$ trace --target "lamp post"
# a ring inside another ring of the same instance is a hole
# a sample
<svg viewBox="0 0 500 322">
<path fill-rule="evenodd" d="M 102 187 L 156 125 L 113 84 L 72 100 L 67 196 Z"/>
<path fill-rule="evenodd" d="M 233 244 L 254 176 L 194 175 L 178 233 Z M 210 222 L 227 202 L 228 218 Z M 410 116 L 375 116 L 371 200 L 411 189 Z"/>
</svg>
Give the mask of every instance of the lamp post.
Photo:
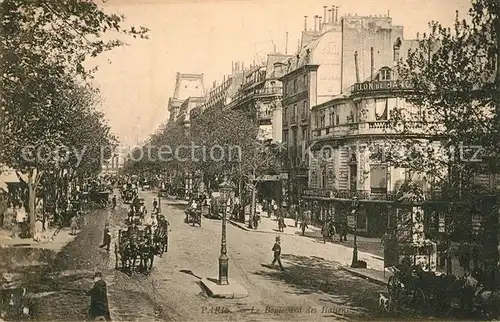
<svg viewBox="0 0 500 322">
<path fill-rule="evenodd" d="M 358 199 L 355 195 L 352 199 L 351 205 L 352 207 L 351 214 L 354 218 L 354 228 L 353 226 L 354 237 L 353 256 L 351 266 L 352 268 L 356 268 L 358 264 L 358 259 L 357 238 L 357 209 L 359 204 Z"/>
<path fill-rule="evenodd" d="M 219 187 L 225 204 L 224 207 L 224 211 L 222 221 L 222 225 L 221 248 L 219 259 L 219 277 L 218 281 L 219 285 L 228 285 L 228 262 L 227 249 L 226 228 L 227 212 L 228 204 L 230 201 L 231 193 L 234 189 L 231 183 L 228 182 L 226 178 L 224 181 Z"/>
</svg>

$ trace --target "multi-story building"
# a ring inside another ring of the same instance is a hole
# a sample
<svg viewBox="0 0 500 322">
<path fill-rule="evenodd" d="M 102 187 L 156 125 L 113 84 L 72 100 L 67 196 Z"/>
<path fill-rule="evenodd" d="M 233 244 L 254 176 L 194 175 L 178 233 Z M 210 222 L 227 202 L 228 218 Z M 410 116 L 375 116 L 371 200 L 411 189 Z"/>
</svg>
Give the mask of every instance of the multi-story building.
<svg viewBox="0 0 500 322">
<path fill-rule="evenodd" d="M 388 66 L 380 69 L 370 81 L 354 84 L 349 91 L 331 100 L 313 107 L 312 114 L 312 135 L 309 153 L 310 161 L 308 189 L 303 191 L 302 199 L 313 201 L 309 206 L 315 209 L 313 213 L 321 220 L 333 216 L 338 221 L 344 221 L 351 208 L 351 200 L 355 196 L 362 202 L 357 218 L 357 230 L 373 235 L 382 234 L 389 224 L 390 216 L 388 216 L 393 200 L 394 194 L 411 173 L 403 169 L 393 167 L 384 160 L 384 142 L 396 138 L 391 136 L 390 113 L 396 107 L 412 112 L 413 107 L 404 98 L 405 91 L 409 90 L 409 86 L 394 79 L 394 71 Z M 419 124 L 417 118 L 415 124 L 405 124 L 418 128 Z"/>
<path fill-rule="evenodd" d="M 188 128 L 190 127 L 191 113 L 191 111 L 204 104 L 205 102 L 205 97 L 188 97 L 180 106 L 177 118 L 177 122 L 182 123 L 182 125 Z"/>
<path fill-rule="evenodd" d="M 279 79 L 283 74 L 284 69 L 281 67 L 285 64 L 283 61 L 292 56 L 275 53 L 267 55 L 267 62 L 257 65 L 252 65 L 249 70 L 245 70 L 243 80 L 236 97 L 227 107 L 232 109 L 244 111 L 254 116 L 259 125 L 260 132 L 258 139 L 264 142 L 282 142 L 282 114 L 281 103 L 283 92 L 283 88 Z M 282 181 L 279 173 L 272 173 L 268 176 L 261 176 L 260 181 L 257 187 L 259 196 L 280 201 L 282 196 Z"/>
<path fill-rule="evenodd" d="M 205 91 L 203 79 L 203 74 L 190 74 L 176 73 L 176 81 L 173 96 L 169 98 L 168 104 L 169 118 L 169 123 L 177 121 L 179 114 L 180 109 L 185 100 L 191 97 L 194 98 L 201 98 L 205 97 Z"/>
<path fill-rule="evenodd" d="M 283 113 L 283 139 L 288 148 L 288 156 L 285 161 L 285 167 L 288 171 L 288 182 L 290 198 L 292 203 L 297 203 L 308 183 L 308 175 L 309 161 L 307 157 L 308 143 L 310 139 L 311 122 L 310 111 L 312 107 L 344 96 L 357 79 L 373 78 L 375 71 L 384 66 L 393 66 L 392 46 L 398 38 L 400 42 L 406 46 L 408 42 L 403 39 L 403 27 L 392 25 L 392 19 L 387 16 L 372 16 L 366 17 L 345 15 L 338 20 L 338 7 L 333 8 L 327 15 L 325 6 L 325 20 L 321 23 L 321 17 L 315 15 L 314 30 L 308 30 L 306 17 L 300 50 L 293 58 L 288 60 L 285 76 L 281 77 L 284 88 L 284 94 L 282 103 Z M 355 69 L 355 53 L 357 53 L 358 70 Z"/>
</svg>

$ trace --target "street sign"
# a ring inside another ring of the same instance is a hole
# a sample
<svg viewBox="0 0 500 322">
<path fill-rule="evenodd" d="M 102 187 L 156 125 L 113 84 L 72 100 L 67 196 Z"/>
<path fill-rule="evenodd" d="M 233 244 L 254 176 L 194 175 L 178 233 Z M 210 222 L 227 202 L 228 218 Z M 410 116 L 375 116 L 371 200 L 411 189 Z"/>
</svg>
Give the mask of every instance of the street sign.
<svg viewBox="0 0 500 322">
<path fill-rule="evenodd" d="M 348 227 L 354 229 L 356 226 L 356 219 L 354 215 L 348 215 L 347 217 L 347 221 Z"/>
<path fill-rule="evenodd" d="M 262 175 L 256 177 L 252 176 L 249 178 L 253 181 L 279 181 L 281 180 L 281 176 L 279 175 Z"/>
</svg>

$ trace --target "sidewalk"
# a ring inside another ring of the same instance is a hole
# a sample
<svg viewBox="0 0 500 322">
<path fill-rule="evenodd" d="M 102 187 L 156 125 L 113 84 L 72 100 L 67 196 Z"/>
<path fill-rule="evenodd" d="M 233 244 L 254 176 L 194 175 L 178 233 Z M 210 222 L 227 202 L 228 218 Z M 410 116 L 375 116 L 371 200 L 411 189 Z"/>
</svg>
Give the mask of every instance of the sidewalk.
<svg viewBox="0 0 500 322">
<path fill-rule="evenodd" d="M 11 247 L 22 247 L 37 248 L 54 250 L 56 251 L 61 249 L 67 244 L 73 240 L 76 236 L 70 235 L 71 229 L 68 227 L 64 227 L 66 228 L 61 229 L 58 234 L 54 236 L 55 229 L 50 229 L 43 233 L 43 240 L 39 242 L 35 241 L 31 238 L 22 239 L 18 237 L 14 238 L 10 237 L 10 231 L 4 229 L 0 229 L 0 248 Z"/>
<path fill-rule="evenodd" d="M 370 238 L 357 236 L 357 240 L 358 250 L 371 254 L 376 258 L 383 260 L 383 248 L 381 244 L 380 238 Z M 252 229 L 248 228 L 248 216 L 246 216 L 246 224 L 230 219 L 229 220 L 232 224 L 242 229 L 264 233 L 279 233 L 277 221 L 266 216 L 261 216 L 261 221 L 258 226 L 258 229 Z M 285 222 L 286 226 L 281 234 L 288 235 L 297 235 L 301 237 L 302 233 L 299 225 L 296 229 L 294 219 L 289 218 L 285 218 Z M 315 239 L 322 239 L 321 228 L 310 225 L 305 231 L 304 237 Z M 342 243 L 336 241 L 337 244 L 352 249 L 353 245 L 353 235 L 348 235 L 347 241 Z"/>
</svg>

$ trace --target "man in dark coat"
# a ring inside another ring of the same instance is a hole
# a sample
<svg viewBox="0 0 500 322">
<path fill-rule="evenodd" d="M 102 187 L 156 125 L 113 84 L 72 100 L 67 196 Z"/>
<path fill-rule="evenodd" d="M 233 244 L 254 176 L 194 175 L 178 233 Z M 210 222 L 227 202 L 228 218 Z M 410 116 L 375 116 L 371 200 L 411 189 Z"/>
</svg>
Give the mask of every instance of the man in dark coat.
<svg viewBox="0 0 500 322">
<path fill-rule="evenodd" d="M 106 247 L 106 250 L 109 251 L 110 249 L 111 237 L 109 228 L 109 224 L 107 223 L 106 222 L 104 230 L 103 243 L 104 244 L 100 245 L 100 248 L 102 248 Z"/>
<path fill-rule="evenodd" d="M 274 258 L 271 264 L 271 267 L 275 267 L 274 266 L 276 262 L 279 264 L 281 270 L 284 270 L 280 258 L 281 254 L 280 237 L 276 237 L 276 241 L 272 249 L 272 250 L 274 253 Z"/>
<path fill-rule="evenodd" d="M 94 276 L 94 285 L 92 289 L 86 293 L 91 297 L 90 308 L 90 315 L 92 319 L 99 320 L 103 320 L 103 318 L 108 321 L 111 321 L 110 316 L 108 304 L 107 291 L 107 287 L 105 282 L 102 278 L 102 274 L 100 272 L 96 272 Z"/>
</svg>

